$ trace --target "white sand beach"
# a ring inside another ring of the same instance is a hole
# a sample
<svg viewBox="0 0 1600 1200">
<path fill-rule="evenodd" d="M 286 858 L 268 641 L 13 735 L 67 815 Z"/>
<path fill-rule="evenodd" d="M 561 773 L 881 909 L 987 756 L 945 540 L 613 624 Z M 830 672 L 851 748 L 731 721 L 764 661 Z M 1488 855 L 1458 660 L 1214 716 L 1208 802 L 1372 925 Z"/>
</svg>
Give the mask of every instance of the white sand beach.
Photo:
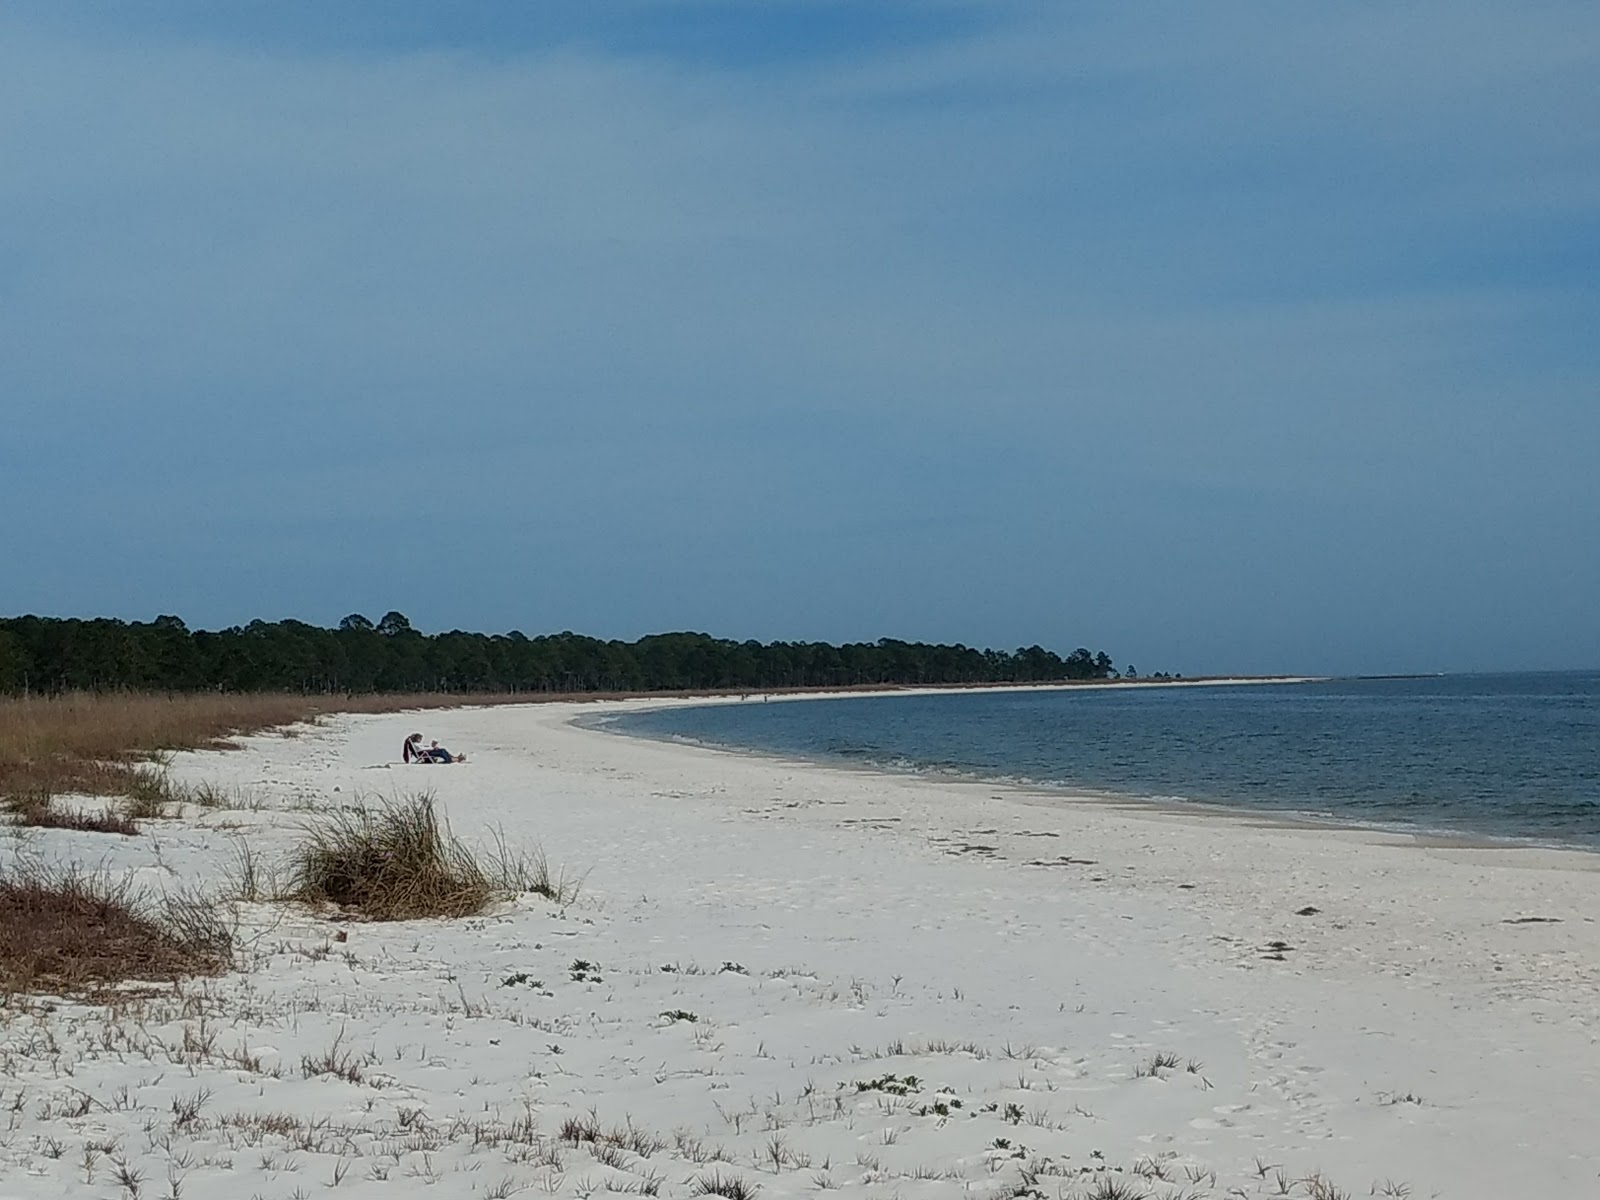
<svg viewBox="0 0 1600 1200">
<path fill-rule="evenodd" d="M 0 1009 L 0 1197 L 459 1197 L 736 1192 L 735 1180 L 762 1195 L 1137 1197 L 1600 1197 L 1600 854 L 1466 845 L 1031 793 L 999 786 L 854 771 L 629 738 L 571 724 L 600 706 L 553 704 L 332 719 L 322 726 L 248 739 L 240 751 L 179 755 L 174 775 L 226 788 L 235 804 L 149 824 L 140 838 L 8 829 L 0 852 L 130 871 L 149 886 L 221 888 L 242 839 L 264 860 L 283 857 L 314 810 L 430 787 L 460 836 L 538 846 L 584 886 L 568 906 L 529 896 L 469 920 L 378 924 L 335 921 L 281 904 L 240 905 L 241 970 L 117 1006 L 12 1001 Z M 402 767 L 394 760 L 414 727 L 471 757 L 461 766 Z"/>
</svg>

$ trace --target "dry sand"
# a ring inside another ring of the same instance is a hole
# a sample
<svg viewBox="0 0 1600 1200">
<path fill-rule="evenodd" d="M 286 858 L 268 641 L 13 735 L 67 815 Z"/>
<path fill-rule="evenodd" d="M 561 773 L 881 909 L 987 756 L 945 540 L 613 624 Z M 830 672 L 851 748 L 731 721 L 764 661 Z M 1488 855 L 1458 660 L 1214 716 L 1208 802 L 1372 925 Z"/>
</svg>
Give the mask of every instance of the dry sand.
<svg viewBox="0 0 1600 1200">
<path fill-rule="evenodd" d="M 737 1179 L 768 1197 L 832 1190 L 866 1196 L 1600 1196 L 1594 1105 L 1600 1094 L 1600 855 L 1460 845 L 1034 794 L 1004 787 L 844 770 L 633 739 L 571 725 L 594 704 L 331 718 L 324 727 L 250 739 L 240 752 L 181 755 L 175 774 L 228 787 L 239 807 L 150 824 L 138 840 L 51 831 L 8 834 L 0 850 L 130 871 L 154 886 L 219 886 L 242 838 L 267 860 L 284 854 L 311 809 L 432 787 L 461 835 L 476 839 L 495 826 L 585 878 L 581 899 L 563 908 L 530 896 L 466 922 L 337 923 L 271 904 L 241 905 L 244 971 L 110 1009 L 65 1002 L 0 1007 L 0 1197 L 476 1196 L 621 1192 L 683 1196 Z M 472 757 L 461 767 L 390 766 L 413 726 Z M 563 1122 L 595 1114 L 601 1142 L 561 1140 Z M 350 1078 L 314 1073 L 329 1051 Z"/>
</svg>

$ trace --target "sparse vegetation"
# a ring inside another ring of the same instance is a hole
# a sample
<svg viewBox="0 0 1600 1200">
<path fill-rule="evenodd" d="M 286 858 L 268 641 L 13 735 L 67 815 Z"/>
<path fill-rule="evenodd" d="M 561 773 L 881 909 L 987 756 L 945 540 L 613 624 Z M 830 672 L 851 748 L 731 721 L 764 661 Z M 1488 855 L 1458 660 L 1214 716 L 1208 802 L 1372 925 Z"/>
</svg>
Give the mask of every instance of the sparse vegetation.
<svg viewBox="0 0 1600 1200">
<path fill-rule="evenodd" d="M 1319 1173 L 1314 1173 L 1301 1181 L 1305 1189 L 1308 1200 L 1352 1200 L 1349 1192 L 1336 1186 Z"/>
<path fill-rule="evenodd" d="M 257 855 L 248 840 L 241 838 L 235 842 L 235 856 L 228 887 L 231 898 L 249 902 L 271 901 L 280 898 L 280 886 L 276 870 Z"/>
<path fill-rule="evenodd" d="M 917 1076 L 909 1075 L 902 1079 L 893 1074 L 886 1074 L 874 1079 L 855 1081 L 854 1086 L 857 1093 L 880 1092 L 897 1096 L 906 1096 L 920 1089 L 921 1081 Z"/>
<path fill-rule="evenodd" d="M 541 846 L 520 855 L 510 851 L 502 836 L 496 833 L 493 861 L 502 877 L 515 880 L 519 890 L 539 895 L 555 903 L 565 905 L 574 902 L 578 897 L 582 884 L 581 879 L 570 879 L 561 871 L 552 871 L 546 855 Z"/>
<path fill-rule="evenodd" d="M 124 791 L 126 798 L 124 808 L 130 817 L 147 820 L 159 819 L 167 815 L 170 807 L 181 801 L 181 796 L 174 788 L 167 773 L 165 760 L 159 760 L 155 765 L 143 764 L 131 767 L 125 778 Z"/>
<path fill-rule="evenodd" d="M 627 1151 L 646 1159 L 666 1148 L 669 1143 L 658 1135 L 642 1130 L 629 1121 L 623 1125 L 607 1129 L 602 1126 L 595 1110 L 579 1116 L 570 1116 L 564 1119 L 559 1132 L 560 1140 L 576 1146 L 587 1144 L 594 1148 L 608 1147 Z M 684 1142 L 680 1137 L 678 1144 L 681 1151 Z"/>
<path fill-rule="evenodd" d="M 690 1183 L 690 1195 L 695 1196 L 713 1195 L 723 1197 L 727 1200 L 753 1200 L 761 1185 L 750 1183 L 739 1176 L 713 1171 L 713 1172 L 696 1176 Z"/>
<path fill-rule="evenodd" d="M 373 1053 L 354 1053 L 343 1048 L 343 1029 L 329 1047 L 316 1055 L 307 1055 L 302 1058 L 301 1070 L 304 1077 L 309 1079 L 321 1076 L 333 1076 L 355 1085 L 366 1083 L 366 1068 L 375 1064 L 378 1057 Z"/>
<path fill-rule="evenodd" d="M 169 981 L 188 976 L 219 973 L 231 964 L 232 934 L 207 905 L 184 899 L 147 897 L 107 876 L 70 868 L 23 868 L 0 878 L 0 992 L 35 992 L 96 993 L 128 981 Z"/>
<path fill-rule="evenodd" d="M 137 824 L 128 816 L 112 811 L 93 813 L 75 809 L 61 809 L 54 806 L 49 792 L 40 786 L 0 797 L 0 808 L 12 818 L 12 823 L 18 826 L 37 828 L 49 828 L 132 836 L 139 833 Z"/>
<path fill-rule="evenodd" d="M 1134 1073 L 1135 1078 L 1160 1078 L 1160 1071 L 1179 1068 L 1181 1061 L 1178 1055 L 1168 1052 L 1158 1052 L 1144 1063 L 1136 1066 Z M 1196 1063 L 1195 1072 L 1200 1068 Z"/>
<path fill-rule="evenodd" d="M 1082 1200 L 1149 1200 L 1151 1193 L 1143 1186 L 1125 1177 L 1102 1174 L 1098 1176 L 1089 1191 L 1082 1193 Z"/>
<path fill-rule="evenodd" d="M 953 1112 L 963 1109 L 963 1101 L 947 1089 L 940 1089 L 935 1095 L 931 1102 L 922 1105 L 914 1110 L 917 1116 L 924 1116 L 949 1117 Z"/>
</svg>

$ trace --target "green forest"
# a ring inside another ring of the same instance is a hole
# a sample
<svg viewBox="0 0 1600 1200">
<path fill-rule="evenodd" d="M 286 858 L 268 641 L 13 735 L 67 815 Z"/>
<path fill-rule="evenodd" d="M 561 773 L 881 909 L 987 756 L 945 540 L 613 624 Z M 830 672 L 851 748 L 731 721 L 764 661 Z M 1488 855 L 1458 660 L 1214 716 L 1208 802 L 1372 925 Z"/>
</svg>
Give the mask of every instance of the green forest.
<svg viewBox="0 0 1600 1200">
<path fill-rule="evenodd" d="M 71 690 L 107 690 L 344 693 L 407 692 L 609 692 L 1042 682 L 1101 679 L 1115 673 L 1109 656 L 1080 648 L 1063 657 L 1038 645 L 1006 651 L 883 639 L 861 643 L 735 641 L 692 632 L 655 634 L 633 641 L 601 640 L 568 632 L 530 637 L 518 631 L 492 635 L 458 631 L 422 634 L 399 612 L 388 612 L 377 622 L 353 613 L 332 630 L 293 620 L 251 623 L 214 631 L 192 630 L 177 616 L 161 616 L 150 622 L 24 616 L 0 619 L 0 693 L 53 693 Z"/>
</svg>

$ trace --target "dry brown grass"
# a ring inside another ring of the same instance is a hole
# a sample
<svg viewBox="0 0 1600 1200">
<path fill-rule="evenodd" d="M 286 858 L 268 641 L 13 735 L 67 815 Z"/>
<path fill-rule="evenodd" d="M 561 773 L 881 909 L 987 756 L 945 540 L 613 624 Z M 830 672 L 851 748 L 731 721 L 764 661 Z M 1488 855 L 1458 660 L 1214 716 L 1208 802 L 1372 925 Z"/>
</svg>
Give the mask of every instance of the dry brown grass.
<svg viewBox="0 0 1600 1200">
<path fill-rule="evenodd" d="M 483 704 L 529 702 L 530 696 L 389 695 L 348 697 L 271 694 L 217 694 L 70 693 L 57 696 L 0 697 L 0 798 L 32 794 L 59 795 L 67 793 L 128 796 L 137 802 L 133 815 L 157 816 L 171 803 L 184 798 L 169 788 L 159 765 L 162 754 L 175 751 L 229 748 L 233 738 L 310 721 L 337 712 L 384 712 Z"/>
<path fill-rule="evenodd" d="M 116 812 L 90 813 L 75 809 L 63 809 L 55 807 L 48 792 L 41 789 L 10 794 L 0 797 L 0 810 L 11 816 L 13 825 L 37 828 L 49 828 L 133 836 L 140 831 L 131 817 Z"/>
<path fill-rule="evenodd" d="M 498 896 L 539 889 L 534 867 L 543 865 L 543 859 L 518 859 L 506 852 L 503 843 L 497 856 L 483 861 L 455 836 L 437 812 L 432 794 L 424 793 L 389 801 L 379 809 L 341 810 L 308 827 L 306 840 L 292 856 L 284 898 L 315 904 L 333 904 L 346 912 L 381 921 L 468 916 L 481 912 Z M 547 868 L 542 882 L 550 884 Z"/>
<path fill-rule="evenodd" d="M 15 871 L 0 879 L 0 992 L 96 993 L 126 981 L 168 981 L 192 975 L 221 973 L 231 963 L 232 935 L 204 904 L 168 899 L 153 901 L 106 877 L 69 868 L 50 872 L 39 869 Z"/>
<path fill-rule="evenodd" d="M 272 696 L 237 697 L 212 695 L 168 696 L 78 693 L 52 697 L 0 697 L 0 796 L 35 791 L 57 794 L 73 792 L 103 795 L 126 795 L 151 775 L 146 764 L 163 751 L 225 746 L 230 736 L 294 722 L 316 715 L 299 698 Z"/>
</svg>

